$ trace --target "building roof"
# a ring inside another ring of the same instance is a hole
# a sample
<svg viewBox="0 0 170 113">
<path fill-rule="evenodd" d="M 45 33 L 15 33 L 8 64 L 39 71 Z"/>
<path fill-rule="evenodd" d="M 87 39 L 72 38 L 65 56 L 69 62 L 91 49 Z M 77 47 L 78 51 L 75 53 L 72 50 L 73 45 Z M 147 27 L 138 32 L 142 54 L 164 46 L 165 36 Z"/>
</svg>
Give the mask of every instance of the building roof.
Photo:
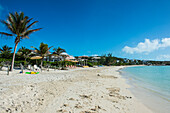
<svg viewBox="0 0 170 113">
<path fill-rule="evenodd" d="M 91 57 L 94 59 L 101 59 L 101 57 Z"/>
<path fill-rule="evenodd" d="M 70 56 L 65 52 L 64 52 L 59 55 L 63 56 Z"/>
<path fill-rule="evenodd" d="M 76 58 L 72 56 L 68 56 L 67 58 L 66 56 L 66 60 L 74 60 Z"/>
</svg>

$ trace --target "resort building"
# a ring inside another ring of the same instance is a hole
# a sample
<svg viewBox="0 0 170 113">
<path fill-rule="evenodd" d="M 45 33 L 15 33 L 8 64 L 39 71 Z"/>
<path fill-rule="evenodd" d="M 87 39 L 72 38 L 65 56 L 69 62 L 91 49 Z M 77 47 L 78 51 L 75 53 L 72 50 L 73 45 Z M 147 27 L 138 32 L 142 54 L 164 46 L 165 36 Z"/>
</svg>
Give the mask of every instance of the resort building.
<svg viewBox="0 0 170 113">
<path fill-rule="evenodd" d="M 100 62 L 98 61 L 102 58 L 98 56 L 93 56 L 92 58 L 92 62 Z"/>
<path fill-rule="evenodd" d="M 79 65 L 83 66 L 87 65 L 87 61 L 89 57 L 90 56 L 84 56 L 86 55 L 82 56 L 79 56 L 77 60 L 79 61 Z"/>
</svg>

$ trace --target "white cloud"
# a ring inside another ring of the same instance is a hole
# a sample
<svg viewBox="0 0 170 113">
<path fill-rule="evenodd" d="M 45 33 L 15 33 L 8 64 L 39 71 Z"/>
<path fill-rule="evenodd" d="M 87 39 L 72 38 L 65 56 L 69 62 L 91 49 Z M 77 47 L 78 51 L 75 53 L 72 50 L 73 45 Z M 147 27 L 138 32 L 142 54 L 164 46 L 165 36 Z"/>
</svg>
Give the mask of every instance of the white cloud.
<svg viewBox="0 0 170 113">
<path fill-rule="evenodd" d="M 145 39 L 145 42 L 143 42 L 137 43 L 139 44 L 135 47 L 132 47 L 126 46 L 121 50 L 123 51 L 130 54 L 139 53 L 149 53 L 159 49 L 162 48 L 170 47 L 170 38 L 164 38 L 160 41 L 159 39 L 152 40 L 148 39 Z"/>
<path fill-rule="evenodd" d="M 163 38 L 161 42 L 163 43 L 159 46 L 162 47 L 169 47 L 170 45 L 170 38 Z"/>
<path fill-rule="evenodd" d="M 90 55 L 93 56 L 100 56 L 97 54 L 92 54 L 94 55 Z"/>
<path fill-rule="evenodd" d="M 155 59 L 160 60 L 165 60 L 163 61 L 167 60 L 170 60 L 170 55 L 161 55 L 159 56 Z"/>
</svg>

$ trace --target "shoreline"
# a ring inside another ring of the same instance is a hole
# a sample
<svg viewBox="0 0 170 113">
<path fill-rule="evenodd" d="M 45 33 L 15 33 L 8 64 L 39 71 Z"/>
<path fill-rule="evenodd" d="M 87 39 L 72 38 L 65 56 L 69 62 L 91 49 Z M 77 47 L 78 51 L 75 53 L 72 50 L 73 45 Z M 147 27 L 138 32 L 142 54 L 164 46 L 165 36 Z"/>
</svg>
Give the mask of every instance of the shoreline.
<svg viewBox="0 0 170 113">
<path fill-rule="evenodd" d="M 140 101 L 146 106 L 154 112 L 157 113 L 163 113 L 161 112 L 168 113 L 169 111 L 169 104 L 170 104 L 167 99 L 169 97 L 165 98 L 162 96 L 166 96 L 159 93 L 161 92 L 157 91 L 151 89 L 155 87 L 153 86 L 147 86 L 148 84 L 147 82 L 145 83 L 141 81 L 136 80 L 136 79 L 132 77 L 134 76 L 129 76 L 129 74 L 125 71 L 122 70 L 121 75 L 122 73 L 123 78 L 126 79 L 128 85 L 129 84 L 131 87 L 129 89 L 137 98 Z M 132 67 L 134 67 L 133 65 Z"/>
<path fill-rule="evenodd" d="M 113 111 L 117 113 L 121 112 L 132 113 L 142 113 L 146 112 L 151 113 L 153 112 L 143 104 L 133 95 L 129 89 L 129 86 L 126 81 L 118 71 L 119 69 L 125 66 L 114 66 L 112 67 L 86 68 L 82 68 L 73 70 L 63 71 L 56 71 L 44 72 L 37 75 L 14 74 L 9 76 L 0 76 L 0 95 L 1 93 L 0 100 L 0 111 L 4 112 L 10 111 L 15 113 L 30 112 L 35 113 L 33 112 L 39 113 L 44 112 L 46 113 L 51 112 L 56 113 L 60 112 L 83 113 L 104 113 L 113 112 Z"/>
</svg>

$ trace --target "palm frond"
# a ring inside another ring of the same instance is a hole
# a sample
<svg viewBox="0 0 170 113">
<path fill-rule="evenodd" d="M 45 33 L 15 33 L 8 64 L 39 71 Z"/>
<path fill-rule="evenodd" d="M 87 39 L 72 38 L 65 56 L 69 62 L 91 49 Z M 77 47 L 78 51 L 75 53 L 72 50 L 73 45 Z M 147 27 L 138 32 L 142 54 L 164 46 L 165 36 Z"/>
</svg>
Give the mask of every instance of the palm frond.
<svg viewBox="0 0 170 113">
<path fill-rule="evenodd" d="M 16 12 L 15 11 L 16 23 L 18 23 L 19 18 L 19 14 Z"/>
<path fill-rule="evenodd" d="M 34 24 L 38 22 L 39 21 L 35 21 L 30 24 L 29 25 L 30 21 L 34 18 L 29 18 L 28 16 L 24 16 L 24 13 L 23 12 L 19 13 L 15 12 L 16 13 L 9 13 L 9 15 L 7 19 L 7 21 L 0 20 L 0 22 L 4 24 L 10 31 L 11 33 L 0 32 L 0 34 L 10 36 L 17 36 L 15 40 L 15 42 L 21 41 L 19 40 L 26 38 L 30 38 L 27 36 L 36 31 L 38 31 L 43 28 L 33 29 L 31 29 L 29 30 L 30 27 L 34 25 Z"/>
<path fill-rule="evenodd" d="M 7 47 L 9 46 L 5 45 L 1 48 L 3 49 L 0 48 L 0 51 L 3 52 L 11 52 L 12 47 Z"/>
<path fill-rule="evenodd" d="M 1 23 L 5 24 L 6 27 L 13 33 L 15 33 L 13 27 L 11 26 L 12 25 L 3 20 L 0 20 Z"/>
<path fill-rule="evenodd" d="M 34 18 L 30 18 L 32 19 L 30 19 L 25 23 L 27 24 Z"/>
<path fill-rule="evenodd" d="M 6 33 L 4 32 L 0 32 L 0 34 L 8 36 L 13 36 L 13 34 Z"/>
<path fill-rule="evenodd" d="M 11 28 L 10 30 L 12 30 L 14 34 L 16 31 L 16 22 L 12 16 L 10 14 L 8 17 L 8 21 L 10 22 Z"/>
<path fill-rule="evenodd" d="M 11 13 L 9 13 L 9 14 L 15 24 L 17 22 L 17 18 Z"/>
<path fill-rule="evenodd" d="M 12 47 L 9 47 L 9 49 L 12 49 Z"/>
<path fill-rule="evenodd" d="M 26 16 L 22 21 L 21 19 L 20 26 L 19 24 L 20 28 L 19 32 L 22 33 L 25 31 L 27 23 L 27 21 L 29 17 Z"/>
<path fill-rule="evenodd" d="M 20 38 L 24 39 L 22 38 L 31 39 L 27 36 L 23 37 Z"/>
<path fill-rule="evenodd" d="M 27 30 L 36 23 L 39 21 L 35 21 L 32 23 L 28 26 L 27 26 L 26 30 Z"/>
<path fill-rule="evenodd" d="M 39 51 L 39 49 L 35 47 L 31 46 L 31 48 L 33 48 L 38 51 Z"/>
<path fill-rule="evenodd" d="M 22 20 L 24 19 L 24 14 L 25 13 L 21 12 L 19 17 L 21 21 Z"/>
<path fill-rule="evenodd" d="M 32 33 L 36 31 L 38 31 L 43 28 L 37 28 L 39 29 L 35 29 L 29 30 L 22 35 L 20 36 L 24 38 L 26 37 Z"/>
<path fill-rule="evenodd" d="M 53 46 L 50 46 L 48 49 L 50 50 Z"/>
<path fill-rule="evenodd" d="M 53 48 L 53 51 L 57 51 L 57 48 Z"/>
</svg>

